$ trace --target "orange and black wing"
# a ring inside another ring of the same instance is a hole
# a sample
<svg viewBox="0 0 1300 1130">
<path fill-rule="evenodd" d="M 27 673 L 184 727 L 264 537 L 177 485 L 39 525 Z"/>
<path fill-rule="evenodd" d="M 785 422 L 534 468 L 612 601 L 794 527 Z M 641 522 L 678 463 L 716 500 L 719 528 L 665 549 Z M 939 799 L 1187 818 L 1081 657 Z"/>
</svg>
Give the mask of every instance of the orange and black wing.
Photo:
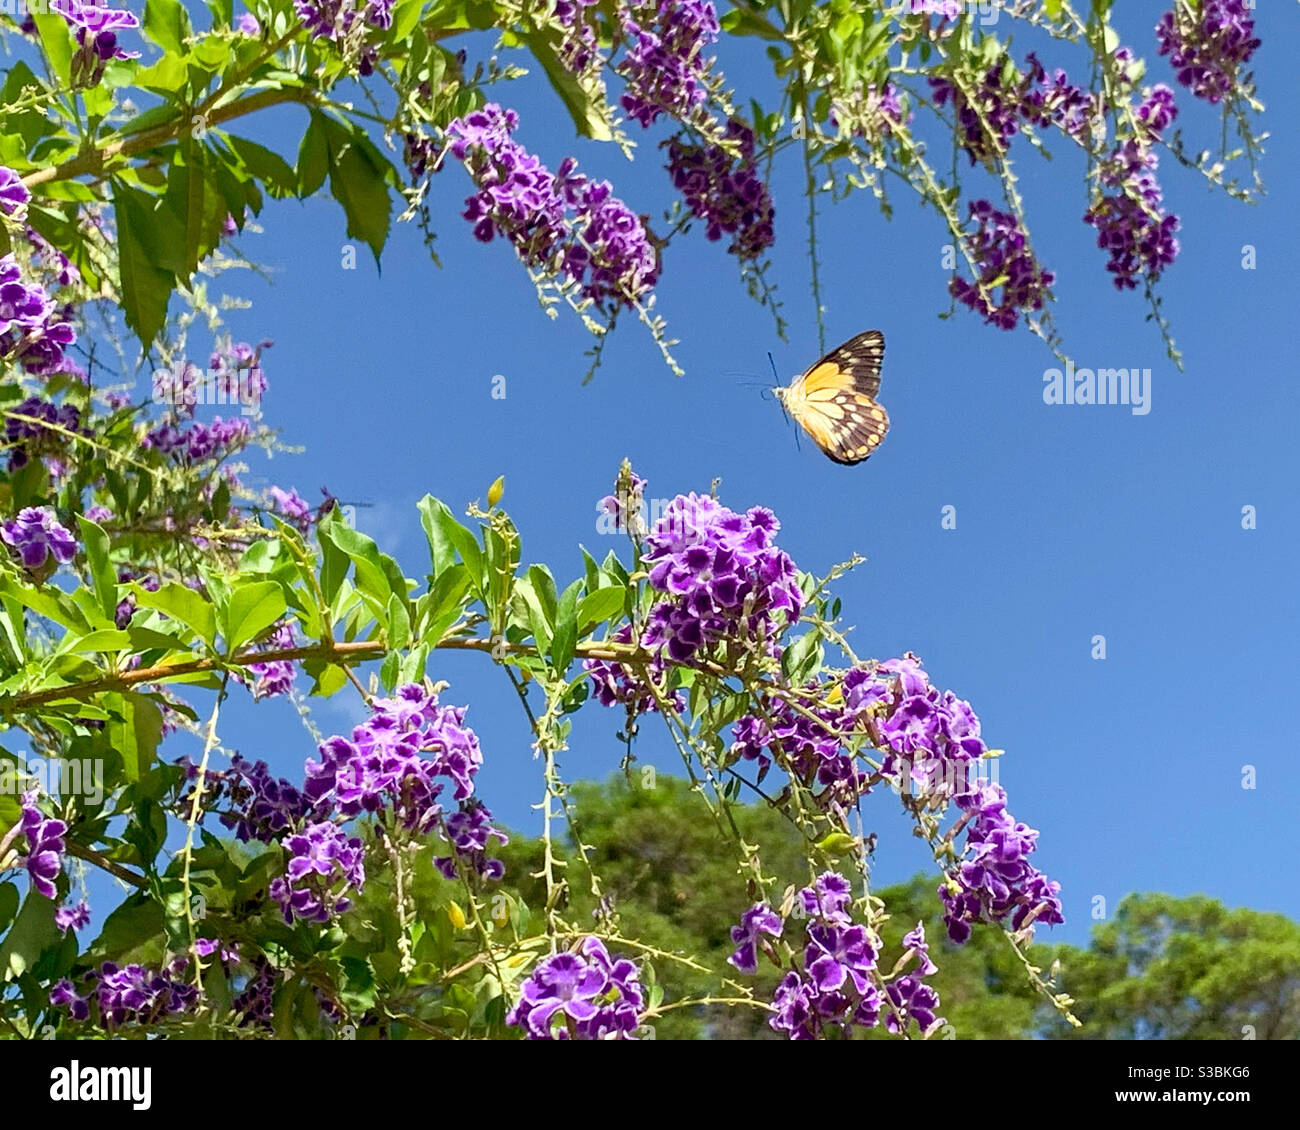
<svg viewBox="0 0 1300 1130">
<path fill-rule="evenodd" d="M 852 465 L 868 458 L 884 438 L 889 426 L 888 415 L 875 398 L 879 390 L 885 340 L 879 330 L 872 330 L 859 335 L 830 352 L 807 370 L 793 385 L 792 409 L 796 418 L 827 456 L 837 463 Z"/>
</svg>

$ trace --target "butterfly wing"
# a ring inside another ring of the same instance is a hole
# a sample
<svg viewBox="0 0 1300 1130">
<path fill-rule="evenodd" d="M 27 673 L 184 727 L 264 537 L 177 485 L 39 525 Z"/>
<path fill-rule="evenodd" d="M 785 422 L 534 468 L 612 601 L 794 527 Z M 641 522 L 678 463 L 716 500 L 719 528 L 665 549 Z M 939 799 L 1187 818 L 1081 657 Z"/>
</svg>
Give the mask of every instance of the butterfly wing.
<svg viewBox="0 0 1300 1130">
<path fill-rule="evenodd" d="M 890 425 L 887 414 L 875 398 L 879 390 L 884 347 L 883 334 L 875 329 L 858 335 L 821 358 L 789 387 L 783 400 L 793 416 L 829 458 L 840 464 L 851 465 L 868 459 L 883 439 Z"/>
</svg>

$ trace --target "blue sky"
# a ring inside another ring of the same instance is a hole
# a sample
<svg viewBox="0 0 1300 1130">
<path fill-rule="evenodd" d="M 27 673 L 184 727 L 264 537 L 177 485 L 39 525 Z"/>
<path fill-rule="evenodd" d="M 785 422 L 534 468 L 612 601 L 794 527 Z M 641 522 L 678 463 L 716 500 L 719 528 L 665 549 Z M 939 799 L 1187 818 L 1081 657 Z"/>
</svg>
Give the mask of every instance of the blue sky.
<svg viewBox="0 0 1300 1130">
<path fill-rule="evenodd" d="M 1283 44 L 1295 31 L 1296 7 L 1269 3 L 1258 14 L 1257 76 L 1274 135 L 1264 164 L 1269 194 L 1254 208 L 1231 202 L 1167 160 L 1162 177 L 1169 206 L 1183 218 L 1182 255 L 1161 286 L 1187 370 L 1171 366 L 1139 296 L 1114 291 L 1087 226 L 1082 161 L 1061 150 L 1052 164 L 1022 152 L 1021 183 L 1040 256 L 1057 275 L 1058 324 L 1078 365 L 1151 369 L 1152 411 L 1043 404 L 1043 371 L 1057 364 L 1037 338 L 987 328 L 964 309 L 948 321 L 940 221 L 893 185 L 894 219 L 886 222 L 868 193 L 823 209 L 819 223 L 829 345 L 874 326 L 888 339 L 882 394 L 893 428 L 877 456 L 854 469 L 833 465 L 795 435 L 754 383 L 770 383 L 769 349 L 784 381 L 817 356 L 797 157 L 783 156 L 774 177 L 778 237 L 773 270 L 791 327 L 788 344 L 738 284 L 733 261 L 698 229 L 669 248 L 657 296 L 687 375 L 674 379 L 634 322 L 620 326 L 596 380 L 582 387 L 588 337 L 574 319 L 547 320 L 506 244 L 478 245 L 458 213 L 469 185 L 458 168 L 434 180 L 442 270 L 430 263 L 414 225 L 394 229 L 379 275 L 363 247 L 356 271 L 341 270 L 344 218 L 331 199 L 272 203 L 239 247 L 271 271 L 273 284 L 227 275 L 224 285 L 255 303 L 229 320 L 237 338 L 276 341 L 266 355 L 268 420 L 307 451 L 271 462 L 266 481 L 373 503 L 357 520 L 416 577 L 428 560 L 414 502 L 430 491 L 459 511 L 502 473 L 527 560 L 548 562 L 562 581 L 580 571 L 579 542 L 599 557 L 618 542 L 596 533 L 596 504 L 627 455 L 657 498 L 720 483 L 728 506 L 769 505 L 784 523 L 779 542 L 802 567 L 819 574 L 857 550 L 869 560 L 837 586 L 858 653 L 883 658 L 913 649 L 937 682 L 973 702 L 990 745 L 1007 750 L 1000 772 L 1016 817 L 1041 830 L 1038 863 L 1061 884 L 1068 922 L 1053 937 L 1084 941 L 1097 895 L 1113 909 L 1127 891 L 1205 892 L 1228 903 L 1300 915 L 1300 885 L 1276 875 L 1290 852 L 1300 773 L 1288 736 L 1297 676 L 1296 332 L 1293 305 L 1300 158 L 1290 120 L 1300 109 Z M 535 831 L 541 784 L 526 722 L 503 675 L 477 655 L 436 655 L 429 674 L 452 681 L 445 700 L 466 703 L 485 750 L 481 795 L 510 826 Z M 570 152 L 640 211 L 659 216 L 672 193 L 651 132 L 630 165 L 610 146 L 574 142 L 567 116 L 532 77 L 499 92 L 522 116 L 518 137 L 553 167 Z M 287 702 L 231 706 L 221 728 L 225 743 L 294 777 L 314 747 Z M 866 805 L 867 826 L 880 833 L 875 880 L 888 884 L 931 865 L 887 793 Z M 618 766 L 620 713 L 584 709 L 561 767 L 570 779 L 606 776 Z M 1118 5 L 1124 38 L 1152 60 L 1152 78 L 1169 78 L 1150 37 L 1161 3 Z M 772 93 L 763 57 L 722 44 L 719 61 L 738 90 Z M 244 131 L 294 151 L 305 119 L 287 109 Z M 1218 139 L 1216 116 L 1179 91 L 1193 148 Z M 643 727 L 637 756 L 669 773 L 680 763 L 652 721 Z M 326 732 L 348 728 L 362 713 L 351 691 L 317 708 Z M 957 529 L 941 529 L 941 508 L 956 506 Z M 1257 248 L 1257 269 L 1241 269 L 1243 245 Z M 1256 506 L 1258 529 L 1242 530 L 1244 505 Z M 506 399 L 491 398 L 493 375 L 506 376 Z M 1240 787 L 1244 765 L 1256 767 L 1257 789 Z M 1096 634 L 1106 636 L 1106 660 L 1090 658 Z"/>
</svg>

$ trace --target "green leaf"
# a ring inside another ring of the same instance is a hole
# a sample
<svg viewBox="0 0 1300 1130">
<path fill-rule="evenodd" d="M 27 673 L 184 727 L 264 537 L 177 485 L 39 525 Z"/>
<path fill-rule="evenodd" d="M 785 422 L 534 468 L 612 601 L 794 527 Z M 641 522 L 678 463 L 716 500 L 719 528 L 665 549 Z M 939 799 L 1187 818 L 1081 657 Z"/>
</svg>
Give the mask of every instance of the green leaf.
<svg viewBox="0 0 1300 1130">
<path fill-rule="evenodd" d="M 554 632 L 549 653 L 556 674 L 562 674 L 566 671 L 573 657 L 577 639 L 577 612 L 578 594 L 582 586 L 582 581 L 575 581 L 561 595 L 558 602 Z"/>
<path fill-rule="evenodd" d="M 151 767 L 162 735 L 162 715 L 158 705 L 145 695 L 134 692 L 125 692 L 120 695 L 109 696 L 105 701 L 105 705 L 115 717 L 111 718 L 106 728 L 109 741 L 113 749 L 121 756 L 124 775 L 128 781 L 134 783 Z"/>
<path fill-rule="evenodd" d="M 326 145 L 331 193 L 343 207 L 347 221 L 347 235 L 369 244 L 377 264 L 390 228 L 391 199 L 387 183 L 393 169 L 373 145 L 360 127 L 352 123 L 345 125 L 323 115 L 316 114 Z"/>
<path fill-rule="evenodd" d="M 225 135 L 224 139 L 250 173 L 263 183 L 274 198 L 297 194 L 299 180 L 292 167 L 278 153 L 247 139 L 232 135 Z"/>
<path fill-rule="evenodd" d="M 117 591 L 116 572 L 109 559 L 109 537 L 102 528 L 82 515 L 77 515 L 93 588 L 99 600 L 101 608 L 107 617 L 114 617 L 117 605 Z"/>
<path fill-rule="evenodd" d="M 30 13 L 36 25 L 41 44 L 55 74 L 64 86 L 69 85 L 71 60 L 75 47 L 68 23 L 59 15 L 40 6 L 33 5 Z"/>
<path fill-rule="evenodd" d="M 157 610 L 189 627 L 208 645 L 212 645 L 216 637 L 216 624 L 215 611 L 210 603 L 200 594 L 184 585 L 172 582 L 162 586 L 155 592 L 150 592 L 137 586 L 131 588 L 138 606 Z"/>
<path fill-rule="evenodd" d="M 54 902 L 34 892 L 29 892 L 22 908 L 0 947 L 0 981 L 18 977 L 36 965 L 45 951 L 62 944 L 64 936 L 54 923 Z"/>
<path fill-rule="evenodd" d="M 380 608 L 386 607 L 393 590 L 390 576 L 376 544 L 371 538 L 351 528 L 336 516 L 332 521 L 322 522 L 318 528 L 318 535 L 322 542 L 329 541 L 355 565 L 356 586 L 359 592 L 373 597 Z M 333 516 L 337 511 L 331 510 Z"/>
<path fill-rule="evenodd" d="M 393 42 L 399 43 L 406 39 L 418 25 L 425 0 L 400 0 L 394 9 L 390 37 Z"/>
<path fill-rule="evenodd" d="M 0 884 L 0 934 L 4 931 L 13 920 L 18 908 L 20 900 L 17 887 L 12 883 Z M 4 826 L 1 822 L 0 826 Z"/>
<path fill-rule="evenodd" d="M 624 607 L 626 595 L 625 590 L 615 586 L 608 586 L 587 594 L 578 605 L 576 619 L 580 635 L 585 635 L 595 626 L 620 613 Z"/>
<path fill-rule="evenodd" d="M 130 188 L 119 179 L 113 182 L 119 265 L 119 299 L 127 325 L 135 332 L 147 352 L 165 325 L 168 304 L 175 282 L 172 272 L 158 265 L 157 243 L 160 236 L 155 200 L 140 191 Z M 184 234 L 172 232 L 171 254 L 183 248 Z"/>
<path fill-rule="evenodd" d="M 255 639 L 284 615 L 287 605 L 283 590 L 278 583 L 271 581 L 256 581 L 242 584 L 233 590 L 228 604 L 223 611 L 224 628 L 223 633 L 227 650 L 231 653 Z"/>
<path fill-rule="evenodd" d="M 431 495 L 426 494 L 418 504 L 422 524 L 430 549 L 432 572 L 432 578 L 436 580 L 438 576 L 455 561 L 455 546 L 447 532 L 447 523 L 455 521 L 446 505 Z"/>
<path fill-rule="evenodd" d="M 409 645 L 411 628 L 408 601 L 395 594 L 390 595 L 387 611 L 388 637 L 388 647 L 402 651 Z"/>
<path fill-rule="evenodd" d="M 523 37 L 529 49 L 541 65 L 550 84 L 565 106 L 580 134 L 601 141 L 610 141 L 613 137 L 607 108 L 602 101 L 596 100 L 585 90 L 572 73 L 559 59 L 555 45 L 559 42 L 555 32 L 533 32 Z"/>
<path fill-rule="evenodd" d="M 324 182 L 329 169 L 329 152 L 324 130 L 325 119 L 314 113 L 300 144 L 297 163 L 298 194 L 302 197 L 311 196 L 320 189 Z"/>
<path fill-rule="evenodd" d="M 536 595 L 548 628 L 554 627 L 558 605 L 557 587 L 549 568 L 543 564 L 534 564 L 529 567 L 528 578 Z"/>
<path fill-rule="evenodd" d="M 824 650 L 821 638 L 815 631 L 810 631 L 794 640 L 783 652 L 781 658 L 781 667 L 783 672 L 792 683 L 801 684 L 805 682 L 821 668 Z"/>
<path fill-rule="evenodd" d="M 143 24 L 144 33 L 167 54 L 182 56 L 187 52 L 184 41 L 192 32 L 189 17 L 180 0 L 146 0 Z"/>
</svg>

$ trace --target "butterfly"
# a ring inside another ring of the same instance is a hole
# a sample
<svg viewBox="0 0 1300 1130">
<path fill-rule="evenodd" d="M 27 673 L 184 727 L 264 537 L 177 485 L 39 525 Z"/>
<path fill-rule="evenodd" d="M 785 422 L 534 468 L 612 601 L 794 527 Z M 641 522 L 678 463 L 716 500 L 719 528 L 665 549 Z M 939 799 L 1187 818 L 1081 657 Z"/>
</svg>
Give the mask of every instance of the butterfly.
<svg viewBox="0 0 1300 1130">
<path fill-rule="evenodd" d="M 885 436 L 889 426 L 888 414 L 877 401 L 884 350 L 884 336 L 879 330 L 870 330 L 856 336 L 828 353 L 789 385 L 773 390 L 782 406 L 831 460 L 848 466 L 863 461 L 873 454 Z"/>
</svg>

